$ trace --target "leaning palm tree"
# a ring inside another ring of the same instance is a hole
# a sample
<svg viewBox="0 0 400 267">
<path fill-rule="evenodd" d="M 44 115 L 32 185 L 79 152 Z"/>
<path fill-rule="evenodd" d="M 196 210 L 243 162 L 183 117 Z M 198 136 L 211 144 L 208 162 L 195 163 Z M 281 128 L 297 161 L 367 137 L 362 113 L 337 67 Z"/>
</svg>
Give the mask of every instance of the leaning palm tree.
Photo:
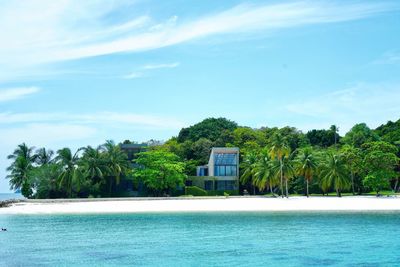
<svg viewBox="0 0 400 267">
<path fill-rule="evenodd" d="M 107 168 L 110 179 L 109 184 L 109 192 L 111 195 L 113 180 L 115 180 L 115 184 L 118 185 L 122 176 L 127 173 L 130 167 L 130 164 L 128 160 L 127 154 L 121 150 L 120 146 L 115 144 L 113 140 L 107 140 L 105 144 L 104 143 L 102 147 L 106 152 L 105 156 L 106 160 L 105 164 Z"/>
<path fill-rule="evenodd" d="M 258 160 L 257 152 L 253 151 L 249 151 L 251 152 L 246 153 L 244 157 L 244 160 L 241 166 L 241 168 L 243 172 L 240 178 L 240 180 L 242 184 L 247 184 L 249 181 L 252 185 L 253 189 L 253 193 L 255 196 L 255 186 L 254 182 L 255 175 L 254 177 L 256 164 Z"/>
<path fill-rule="evenodd" d="M 283 161 L 284 157 L 288 157 L 290 153 L 290 148 L 285 139 L 279 133 L 274 135 L 272 141 L 270 151 L 270 155 L 272 159 L 276 159 L 279 161 L 280 171 L 279 169 L 280 177 L 280 182 L 281 194 L 282 198 L 284 197 L 283 186 L 283 181 L 284 177 L 283 172 Z"/>
<path fill-rule="evenodd" d="M 325 189 L 333 186 L 336 192 L 338 197 L 341 197 L 341 193 L 342 191 L 351 187 L 351 182 L 349 178 L 349 173 L 346 167 L 345 160 L 341 154 L 328 153 L 326 157 L 325 162 L 322 166 L 321 174 L 321 188 Z"/>
<path fill-rule="evenodd" d="M 73 155 L 69 148 L 64 148 L 57 151 L 57 155 L 55 160 L 63 169 L 59 177 L 59 185 L 60 187 L 64 186 L 66 190 L 68 197 L 72 197 L 72 189 L 75 184 L 79 190 L 81 182 L 82 175 L 78 167 L 79 153 L 81 149 L 78 149 Z"/>
<path fill-rule="evenodd" d="M 263 190 L 267 187 L 269 188 L 272 195 L 273 196 L 275 196 L 273 189 L 278 183 L 279 185 L 279 179 L 276 179 L 276 177 L 273 172 L 272 167 L 272 162 L 268 154 L 262 154 L 259 161 L 256 163 L 254 177 L 254 182 L 257 187 L 262 191 Z"/>
<path fill-rule="evenodd" d="M 298 175 L 303 176 L 306 182 L 306 196 L 309 197 L 309 184 L 312 180 L 313 177 L 317 171 L 318 165 L 318 161 L 316 156 L 311 147 L 307 147 L 303 149 L 302 149 L 300 153 L 297 157 L 297 165 L 296 170 L 298 174 Z"/>
</svg>

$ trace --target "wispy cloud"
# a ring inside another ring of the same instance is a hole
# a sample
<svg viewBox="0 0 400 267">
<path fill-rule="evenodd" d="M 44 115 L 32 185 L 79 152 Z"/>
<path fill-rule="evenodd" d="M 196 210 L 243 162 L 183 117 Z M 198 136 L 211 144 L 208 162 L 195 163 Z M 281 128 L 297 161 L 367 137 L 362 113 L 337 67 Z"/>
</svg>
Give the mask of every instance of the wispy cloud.
<svg viewBox="0 0 400 267">
<path fill-rule="evenodd" d="M 170 68 L 175 68 L 179 66 L 180 64 L 180 62 L 173 62 L 175 63 L 171 63 L 155 64 L 149 64 L 142 67 L 144 69 L 148 70 L 153 69 Z"/>
<path fill-rule="evenodd" d="M 174 15 L 165 21 L 157 21 L 149 16 L 139 16 L 128 18 L 119 23 L 111 23 L 105 19 L 107 15 L 127 7 L 127 1 L 80 1 L 65 0 L 60 3 L 48 0 L 32 0 L 22 6 L 18 0 L 8 2 L 0 6 L 0 32 L 2 39 L 0 46 L 0 65 L 7 66 L 7 69 L 0 69 L 0 73 L 6 70 L 8 75 L 22 67 L 28 70 L 33 70 L 38 64 L 83 58 L 125 52 L 139 52 L 184 43 L 195 39 L 224 34 L 259 33 L 300 26 L 315 24 L 340 22 L 360 19 L 391 11 L 400 7 L 398 3 L 381 3 L 314 1 L 301 1 L 278 4 L 262 4 L 258 5 L 242 4 L 218 13 L 206 14 L 188 21 L 180 22 L 178 16 Z"/>
<path fill-rule="evenodd" d="M 393 64 L 397 64 L 400 63 L 400 52 L 398 51 L 389 51 L 385 53 L 380 57 L 380 58 L 372 62 L 372 64 L 377 65 Z"/>
<path fill-rule="evenodd" d="M 106 125 L 113 125 L 119 127 L 131 128 L 132 127 L 151 127 L 159 129 L 179 129 L 184 126 L 183 122 L 172 117 L 130 113 L 106 112 L 101 112 L 81 114 L 59 113 L 20 113 L 4 112 L 0 114 L 0 124 L 33 123 L 48 123 L 61 122 L 69 124 L 80 124 L 84 125 L 88 124 L 105 126 Z"/>
<path fill-rule="evenodd" d="M 322 128 L 330 127 L 328 125 L 337 124 L 341 128 L 342 132 L 346 132 L 356 123 L 365 122 L 374 128 L 383 122 L 381 118 L 397 119 L 400 112 L 400 107 L 397 100 L 400 99 L 400 84 L 374 84 L 360 83 L 354 86 L 323 95 L 315 96 L 304 99 L 294 103 L 288 104 L 284 108 L 286 112 L 289 112 L 290 116 L 298 121 L 304 122 L 303 129 L 312 124 L 314 128 L 318 125 Z M 301 116 L 301 120 L 297 119 Z"/>
<path fill-rule="evenodd" d="M 141 72 L 132 72 L 126 75 L 122 76 L 123 79 L 134 79 L 143 77 L 145 75 Z"/>
<path fill-rule="evenodd" d="M 3 102 L 10 101 L 22 98 L 28 95 L 30 95 L 39 92 L 40 89 L 36 87 L 22 87 L 20 88 L 0 89 L 0 102 Z"/>
</svg>

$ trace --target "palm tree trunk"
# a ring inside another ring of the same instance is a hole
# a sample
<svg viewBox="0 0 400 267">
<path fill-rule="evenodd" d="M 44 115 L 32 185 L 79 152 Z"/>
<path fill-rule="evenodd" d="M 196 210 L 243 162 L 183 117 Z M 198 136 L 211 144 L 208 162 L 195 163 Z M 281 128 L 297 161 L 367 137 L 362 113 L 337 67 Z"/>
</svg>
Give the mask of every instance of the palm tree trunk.
<svg viewBox="0 0 400 267">
<path fill-rule="evenodd" d="M 286 193 L 286 198 L 288 198 L 288 180 L 286 177 L 285 179 Z"/>
<path fill-rule="evenodd" d="M 271 184 L 269 186 L 271 194 L 272 194 L 273 197 L 274 195 L 273 188 Z"/>
<path fill-rule="evenodd" d="M 352 191 L 353 195 L 355 195 L 354 180 L 354 174 L 355 173 L 351 172 L 352 186 Z"/>
<path fill-rule="evenodd" d="M 306 191 L 307 199 L 309 196 L 309 182 L 307 178 L 306 180 Z"/>
<path fill-rule="evenodd" d="M 283 171 L 283 166 L 282 157 L 280 160 L 280 178 L 281 182 L 280 180 L 281 186 L 281 195 L 282 199 L 284 197 L 283 186 L 283 176 L 282 169 Z"/>
<path fill-rule="evenodd" d="M 397 191 L 397 189 L 399 180 L 397 177 L 394 187 L 393 192 L 396 193 Z"/>
</svg>

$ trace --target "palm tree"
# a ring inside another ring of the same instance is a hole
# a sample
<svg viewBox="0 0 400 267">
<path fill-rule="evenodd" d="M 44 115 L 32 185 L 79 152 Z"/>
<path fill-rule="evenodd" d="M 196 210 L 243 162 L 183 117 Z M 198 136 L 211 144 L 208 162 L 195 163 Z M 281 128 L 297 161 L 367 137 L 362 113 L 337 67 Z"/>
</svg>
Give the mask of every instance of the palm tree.
<svg viewBox="0 0 400 267">
<path fill-rule="evenodd" d="M 107 172 L 105 164 L 105 160 L 104 156 L 100 153 L 100 148 L 94 149 L 93 147 L 89 146 L 88 147 L 81 149 L 84 151 L 82 157 L 79 162 L 82 167 L 82 169 L 84 176 L 91 179 L 94 184 L 97 183 L 101 183 L 101 181 L 104 177 L 104 174 Z"/>
<path fill-rule="evenodd" d="M 272 161 L 271 170 L 274 175 L 278 178 L 279 177 L 284 180 L 285 186 L 285 196 L 287 197 L 289 196 L 288 189 L 288 182 L 295 174 L 294 161 L 294 157 L 295 153 L 294 152 L 287 156 L 283 156 L 283 157 L 280 161 L 276 160 Z"/>
<path fill-rule="evenodd" d="M 336 192 L 338 197 L 341 197 L 342 190 L 349 189 L 351 185 L 349 178 L 348 172 L 343 156 L 340 154 L 328 153 L 325 162 L 322 166 L 321 177 L 321 188 L 327 188 L 333 186 Z"/>
<path fill-rule="evenodd" d="M 12 154 L 6 158 L 14 160 L 6 170 L 11 173 L 6 177 L 11 180 L 9 182 L 12 190 L 17 190 L 22 188 L 24 192 L 22 192 L 24 196 L 28 197 L 30 196 L 31 188 L 29 181 L 29 172 L 32 168 L 35 160 L 35 156 L 33 153 L 34 147 L 28 147 L 24 142 L 16 148 Z"/>
<path fill-rule="evenodd" d="M 124 151 L 121 150 L 120 146 L 115 144 L 113 140 L 107 140 L 105 144 L 101 147 L 105 150 L 106 154 L 105 158 L 107 159 L 105 163 L 107 167 L 110 178 L 109 193 L 111 194 L 113 180 L 115 180 L 116 185 L 120 184 L 120 179 L 122 175 L 123 175 L 129 170 L 130 166 L 127 155 Z"/>
<path fill-rule="evenodd" d="M 280 180 L 281 194 L 282 198 L 284 197 L 283 188 L 283 159 L 284 157 L 288 157 L 290 153 L 290 148 L 287 143 L 285 139 L 278 133 L 273 136 L 273 137 L 271 145 L 270 154 L 271 158 L 274 159 L 276 158 L 279 162 L 280 170 L 279 169 L 280 176 Z"/>
<path fill-rule="evenodd" d="M 39 165 L 43 165 L 51 163 L 53 161 L 53 157 L 54 153 L 52 150 L 46 150 L 46 148 L 41 148 L 37 150 L 35 156 L 35 162 Z"/>
<path fill-rule="evenodd" d="M 317 171 L 318 165 L 318 161 L 314 153 L 313 152 L 311 147 L 306 147 L 301 151 L 297 158 L 297 173 L 305 178 L 306 182 L 306 196 L 309 197 L 309 183 L 311 182 L 314 175 Z"/>
<path fill-rule="evenodd" d="M 67 197 L 72 197 L 72 189 L 75 184 L 79 190 L 81 182 L 82 175 L 78 167 L 79 153 L 81 149 L 78 149 L 73 155 L 69 148 L 64 148 L 57 151 L 57 157 L 55 158 L 56 162 L 61 165 L 63 169 L 59 177 L 59 187 L 65 186 L 67 193 Z"/>
<path fill-rule="evenodd" d="M 34 155 L 33 154 L 34 147 L 29 147 L 24 143 L 23 143 L 19 145 L 18 146 L 14 151 L 13 154 L 7 156 L 7 159 L 16 159 L 19 157 L 25 158 L 26 159 L 31 162 L 33 162 L 34 161 L 36 156 Z"/>
<path fill-rule="evenodd" d="M 268 154 L 265 154 L 260 157 L 260 160 L 256 163 L 254 176 L 254 180 L 255 184 L 260 190 L 264 190 L 267 186 L 269 188 L 272 195 L 273 196 L 274 196 L 273 187 L 280 183 L 274 174 L 272 168 L 272 162 Z"/>
<path fill-rule="evenodd" d="M 29 178 L 28 174 L 29 172 L 32 168 L 32 163 L 27 159 L 23 157 L 16 157 L 15 161 L 6 169 L 11 173 L 5 177 L 11 180 L 9 182 L 12 190 L 16 190 L 20 189 L 27 183 L 28 183 Z"/>
<path fill-rule="evenodd" d="M 240 178 L 242 184 L 247 184 L 245 183 L 251 182 L 251 183 L 253 187 L 253 193 L 255 196 L 255 186 L 254 182 L 255 175 L 254 177 L 256 164 L 258 160 L 257 152 L 256 154 L 255 151 L 251 151 L 245 154 L 243 163 L 241 167 L 243 171 L 243 172 Z"/>
</svg>

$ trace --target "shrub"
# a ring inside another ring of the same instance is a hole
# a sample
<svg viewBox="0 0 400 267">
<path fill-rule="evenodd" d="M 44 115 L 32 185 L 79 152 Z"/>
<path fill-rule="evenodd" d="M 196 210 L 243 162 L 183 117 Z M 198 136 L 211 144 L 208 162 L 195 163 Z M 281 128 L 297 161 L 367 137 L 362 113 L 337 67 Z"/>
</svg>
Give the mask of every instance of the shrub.
<svg viewBox="0 0 400 267">
<path fill-rule="evenodd" d="M 196 186 L 186 186 L 185 189 L 185 195 L 202 196 L 206 196 L 208 195 L 206 191 Z"/>
<path fill-rule="evenodd" d="M 229 197 L 231 195 L 229 194 L 230 193 L 224 192 L 224 196 L 227 197 Z"/>
</svg>

